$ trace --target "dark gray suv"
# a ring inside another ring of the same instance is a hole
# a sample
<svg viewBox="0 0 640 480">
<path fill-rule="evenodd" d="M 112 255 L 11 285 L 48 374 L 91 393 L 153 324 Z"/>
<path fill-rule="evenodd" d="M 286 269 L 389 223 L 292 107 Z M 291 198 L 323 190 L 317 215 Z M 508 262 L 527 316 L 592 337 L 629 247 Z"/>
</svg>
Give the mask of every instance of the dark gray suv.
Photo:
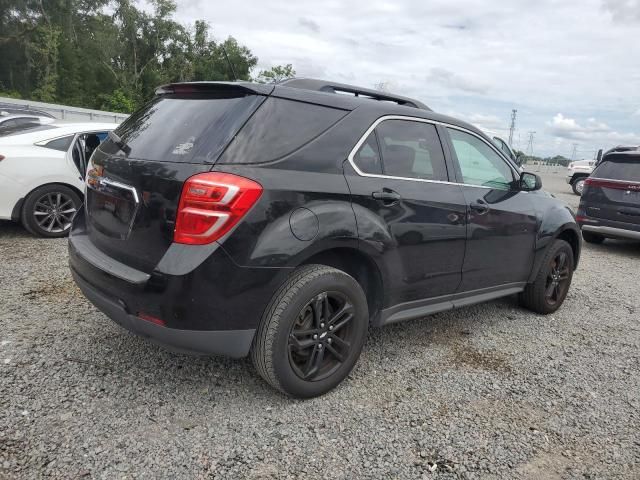
<svg viewBox="0 0 640 480">
<path fill-rule="evenodd" d="M 590 243 L 601 243 L 607 238 L 619 238 L 640 240 L 640 147 L 625 147 L 621 146 L 610 150 L 605 153 L 590 177 L 586 180 L 577 216 L 584 240 Z"/>
</svg>

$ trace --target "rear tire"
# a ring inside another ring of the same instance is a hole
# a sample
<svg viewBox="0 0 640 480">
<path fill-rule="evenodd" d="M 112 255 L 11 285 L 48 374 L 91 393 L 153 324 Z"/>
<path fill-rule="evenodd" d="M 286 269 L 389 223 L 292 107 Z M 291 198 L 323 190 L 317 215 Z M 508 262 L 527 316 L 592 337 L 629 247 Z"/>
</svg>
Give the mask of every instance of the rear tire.
<svg viewBox="0 0 640 480">
<path fill-rule="evenodd" d="M 251 351 L 251 358 L 258 373 L 273 387 L 290 396 L 300 398 L 311 398 L 326 393 L 338 385 L 352 370 L 358 359 L 366 338 L 369 320 L 366 296 L 358 282 L 345 272 L 324 265 L 307 265 L 297 269 L 274 295 L 266 309 L 255 336 Z"/>
<path fill-rule="evenodd" d="M 604 236 L 592 232 L 582 231 L 582 236 L 585 242 L 592 244 L 601 244 L 604 242 L 605 238 Z"/>
<path fill-rule="evenodd" d="M 572 182 L 572 187 L 573 191 L 576 195 L 581 196 L 583 191 L 584 185 L 584 183 L 587 177 L 579 177 Z"/>
<path fill-rule="evenodd" d="M 520 295 L 520 301 L 523 306 L 535 312 L 543 314 L 553 313 L 561 306 L 565 299 L 571 283 L 574 266 L 574 259 L 572 247 L 565 240 L 555 240 L 547 252 L 544 258 L 534 282 L 527 285 L 524 291 Z"/>
<path fill-rule="evenodd" d="M 28 194 L 22 207 L 21 216 L 21 222 L 27 231 L 36 236 L 51 238 L 65 237 L 69 234 L 72 219 L 83 204 L 80 197 L 72 188 L 59 184 L 49 184 L 37 188 Z"/>
</svg>

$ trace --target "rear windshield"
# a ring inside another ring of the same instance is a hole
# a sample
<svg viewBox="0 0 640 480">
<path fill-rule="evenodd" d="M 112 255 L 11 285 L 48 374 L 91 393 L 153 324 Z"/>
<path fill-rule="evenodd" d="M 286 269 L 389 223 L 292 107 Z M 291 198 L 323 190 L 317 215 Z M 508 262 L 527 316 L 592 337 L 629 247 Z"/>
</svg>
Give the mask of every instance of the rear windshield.
<svg viewBox="0 0 640 480">
<path fill-rule="evenodd" d="M 625 158 L 605 159 L 597 168 L 591 176 L 598 178 L 618 180 L 640 182 L 640 156 L 635 156 L 632 158 Z"/>
<path fill-rule="evenodd" d="M 129 158 L 158 161 L 193 163 L 215 163 L 218 156 L 264 98 L 256 95 L 234 94 L 192 93 L 194 94 L 175 94 L 158 96 L 144 107 L 133 114 L 114 131 L 130 149 Z M 107 141 L 102 148 L 106 153 L 116 154 L 119 150 L 111 141 Z"/>
</svg>

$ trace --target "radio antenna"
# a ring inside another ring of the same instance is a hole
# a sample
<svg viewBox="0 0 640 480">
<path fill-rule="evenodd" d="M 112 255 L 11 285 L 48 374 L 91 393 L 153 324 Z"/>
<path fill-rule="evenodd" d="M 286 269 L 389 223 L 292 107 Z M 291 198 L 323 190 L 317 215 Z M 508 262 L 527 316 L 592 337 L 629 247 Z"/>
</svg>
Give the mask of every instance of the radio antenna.
<svg viewBox="0 0 640 480">
<path fill-rule="evenodd" d="M 237 76 L 233 65 L 231 61 L 223 44 L 220 44 L 227 62 L 230 68 L 234 81 L 238 81 L 238 77 Z"/>
</svg>

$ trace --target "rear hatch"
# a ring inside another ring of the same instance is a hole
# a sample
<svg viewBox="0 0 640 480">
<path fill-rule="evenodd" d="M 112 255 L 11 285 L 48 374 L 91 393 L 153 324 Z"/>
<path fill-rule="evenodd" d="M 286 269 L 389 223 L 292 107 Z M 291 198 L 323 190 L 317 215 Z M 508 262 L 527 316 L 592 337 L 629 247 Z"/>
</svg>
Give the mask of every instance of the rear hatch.
<svg viewBox="0 0 640 480">
<path fill-rule="evenodd" d="M 587 216 L 604 220 L 619 222 L 640 226 L 640 152 L 617 152 L 605 156 L 602 162 L 598 166 L 587 181 L 586 187 L 581 200 Z"/>
<path fill-rule="evenodd" d="M 153 270 L 172 242 L 177 208 L 184 181 L 192 175 L 210 170 L 227 145 L 262 102 L 272 86 L 258 91 L 251 87 L 235 84 L 181 84 L 165 87 L 151 102 L 128 118 L 93 154 L 87 175 L 86 210 L 86 233 L 97 248 L 113 259 L 148 273 Z"/>
</svg>

